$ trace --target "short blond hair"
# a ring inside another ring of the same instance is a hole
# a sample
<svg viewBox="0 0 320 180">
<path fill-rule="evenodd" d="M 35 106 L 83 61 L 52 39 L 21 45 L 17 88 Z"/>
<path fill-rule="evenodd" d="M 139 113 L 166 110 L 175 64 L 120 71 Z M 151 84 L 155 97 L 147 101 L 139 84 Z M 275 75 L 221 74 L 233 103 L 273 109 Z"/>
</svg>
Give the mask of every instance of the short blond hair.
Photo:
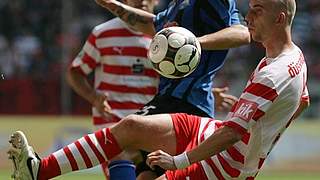
<svg viewBox="0 0 320 180">
<path fill-rule="evenodd" d="M 282 6 L 281 10 L 285 11 L 285 12 L 288 17 L 288 24 L 291 25 L 293 21 L 296 11 L 296 4 L 295 0 L 277 0 L 280 4 L 281 2 L 281 8 Z"/>
</svg>

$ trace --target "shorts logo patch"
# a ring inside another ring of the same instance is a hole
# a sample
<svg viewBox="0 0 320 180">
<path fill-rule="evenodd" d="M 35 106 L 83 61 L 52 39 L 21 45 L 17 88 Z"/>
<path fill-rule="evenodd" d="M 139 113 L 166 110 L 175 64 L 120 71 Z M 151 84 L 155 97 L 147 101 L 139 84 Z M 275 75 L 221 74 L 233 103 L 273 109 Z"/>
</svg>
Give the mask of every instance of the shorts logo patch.
<svg viewBox="0 0 320 180">
<path fill-rule="evenodd" d="M 158 108 L 155 106 L 151 105 L 149 106 L 145 106 L 141 109 L 136 112 L 135 114 L 145 116 L 143 115 L 148 115 L 150 111 L 150 110 Z"/>
<path fill-rule="evenodd" d="M 254 102 L 249 101 L 244 99 L 240 99 L 235 110 L 234 117 L 238 117 L 247 122 L 252 118 L 258 107 L 258 104 Z"/>
</svg>

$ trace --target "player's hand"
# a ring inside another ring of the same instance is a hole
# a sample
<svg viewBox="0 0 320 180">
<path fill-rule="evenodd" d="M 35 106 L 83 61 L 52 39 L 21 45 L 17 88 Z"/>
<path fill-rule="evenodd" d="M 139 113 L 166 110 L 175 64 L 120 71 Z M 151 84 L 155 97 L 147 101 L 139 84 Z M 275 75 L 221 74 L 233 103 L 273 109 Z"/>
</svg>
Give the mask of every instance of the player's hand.
<svg viewBox="0 0 320 180">
<path fill-rule="evenodd" d="M 169 155 L 169 154 L 161 150 L 157 150 L 157 151 L 152 152 L 149 154 L 148 154 L 146 162 L 148 166 L 152 169 L 154 169 L 155 166 L 159 166 L 164 169 L 167 170 L 175 170 L 177 169 L 174 163 L 174 161 L 173 156 Z"/>
<path fill-rule="evenodd" d="M 212 88 L 212 92 L 214 96 L 215 100 L 215 106 L 216 110 L 221 111 L 229 111 L 231 107 L 232 107 L 235 102 L 237 102 L 238 98 L 232 95 L 226 93 L 229 89 L 228 87 L 225 87 L 221 88 Z"/>
<path fill-rule="evenodd" d="M 96 93 L 95 97 L 94 98 L 93 103 L 92 103 L 95 108 L 97 108 L 97 109 L 103 116 L 107 116 L 112 114 L 112 110 L 109 104 L 108 105 L 107 96 L 104 94 L 100 93 Z"/>
</svg>

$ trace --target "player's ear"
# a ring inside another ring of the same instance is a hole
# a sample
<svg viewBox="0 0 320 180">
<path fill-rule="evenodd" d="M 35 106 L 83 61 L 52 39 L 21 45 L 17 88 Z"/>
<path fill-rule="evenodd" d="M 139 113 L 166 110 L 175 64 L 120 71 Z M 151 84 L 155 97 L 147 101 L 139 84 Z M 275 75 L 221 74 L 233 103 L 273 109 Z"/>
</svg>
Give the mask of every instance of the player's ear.
<svg viewBox="0 0 320 180">
<path fill-rule="evenodd" d="M 285 17 L 287 17 L 285 13 L 283 12 L 281 12 L 276 19 L 276 23 L 279 24 L 285 24 L 287 20 L 287 18 Z"/>
</svg>

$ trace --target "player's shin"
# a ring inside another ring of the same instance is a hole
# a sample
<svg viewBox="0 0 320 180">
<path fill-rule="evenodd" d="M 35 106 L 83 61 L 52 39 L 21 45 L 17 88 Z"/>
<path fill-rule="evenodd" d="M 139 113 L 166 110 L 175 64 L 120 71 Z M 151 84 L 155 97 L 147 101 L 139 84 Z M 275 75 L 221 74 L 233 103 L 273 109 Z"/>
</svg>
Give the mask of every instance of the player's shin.
<svg viewBox="0 0 320 180">
<path fill-rule="evenodd" d="M 87 135 L 70 144 L 62 149 L 58 150 L 42 160 L 40 169 L 39 174 L 39 179 L 49 179 L 57 176 L 63 174 L 73 171 L 90 168 L 97 165 L 107 161 L 109 159 L 111 159 L 117 155 L 122 151 L 113 135 L 111 133 L 109 129 L 103 129 L 91 134 Z"/>
</svg>

